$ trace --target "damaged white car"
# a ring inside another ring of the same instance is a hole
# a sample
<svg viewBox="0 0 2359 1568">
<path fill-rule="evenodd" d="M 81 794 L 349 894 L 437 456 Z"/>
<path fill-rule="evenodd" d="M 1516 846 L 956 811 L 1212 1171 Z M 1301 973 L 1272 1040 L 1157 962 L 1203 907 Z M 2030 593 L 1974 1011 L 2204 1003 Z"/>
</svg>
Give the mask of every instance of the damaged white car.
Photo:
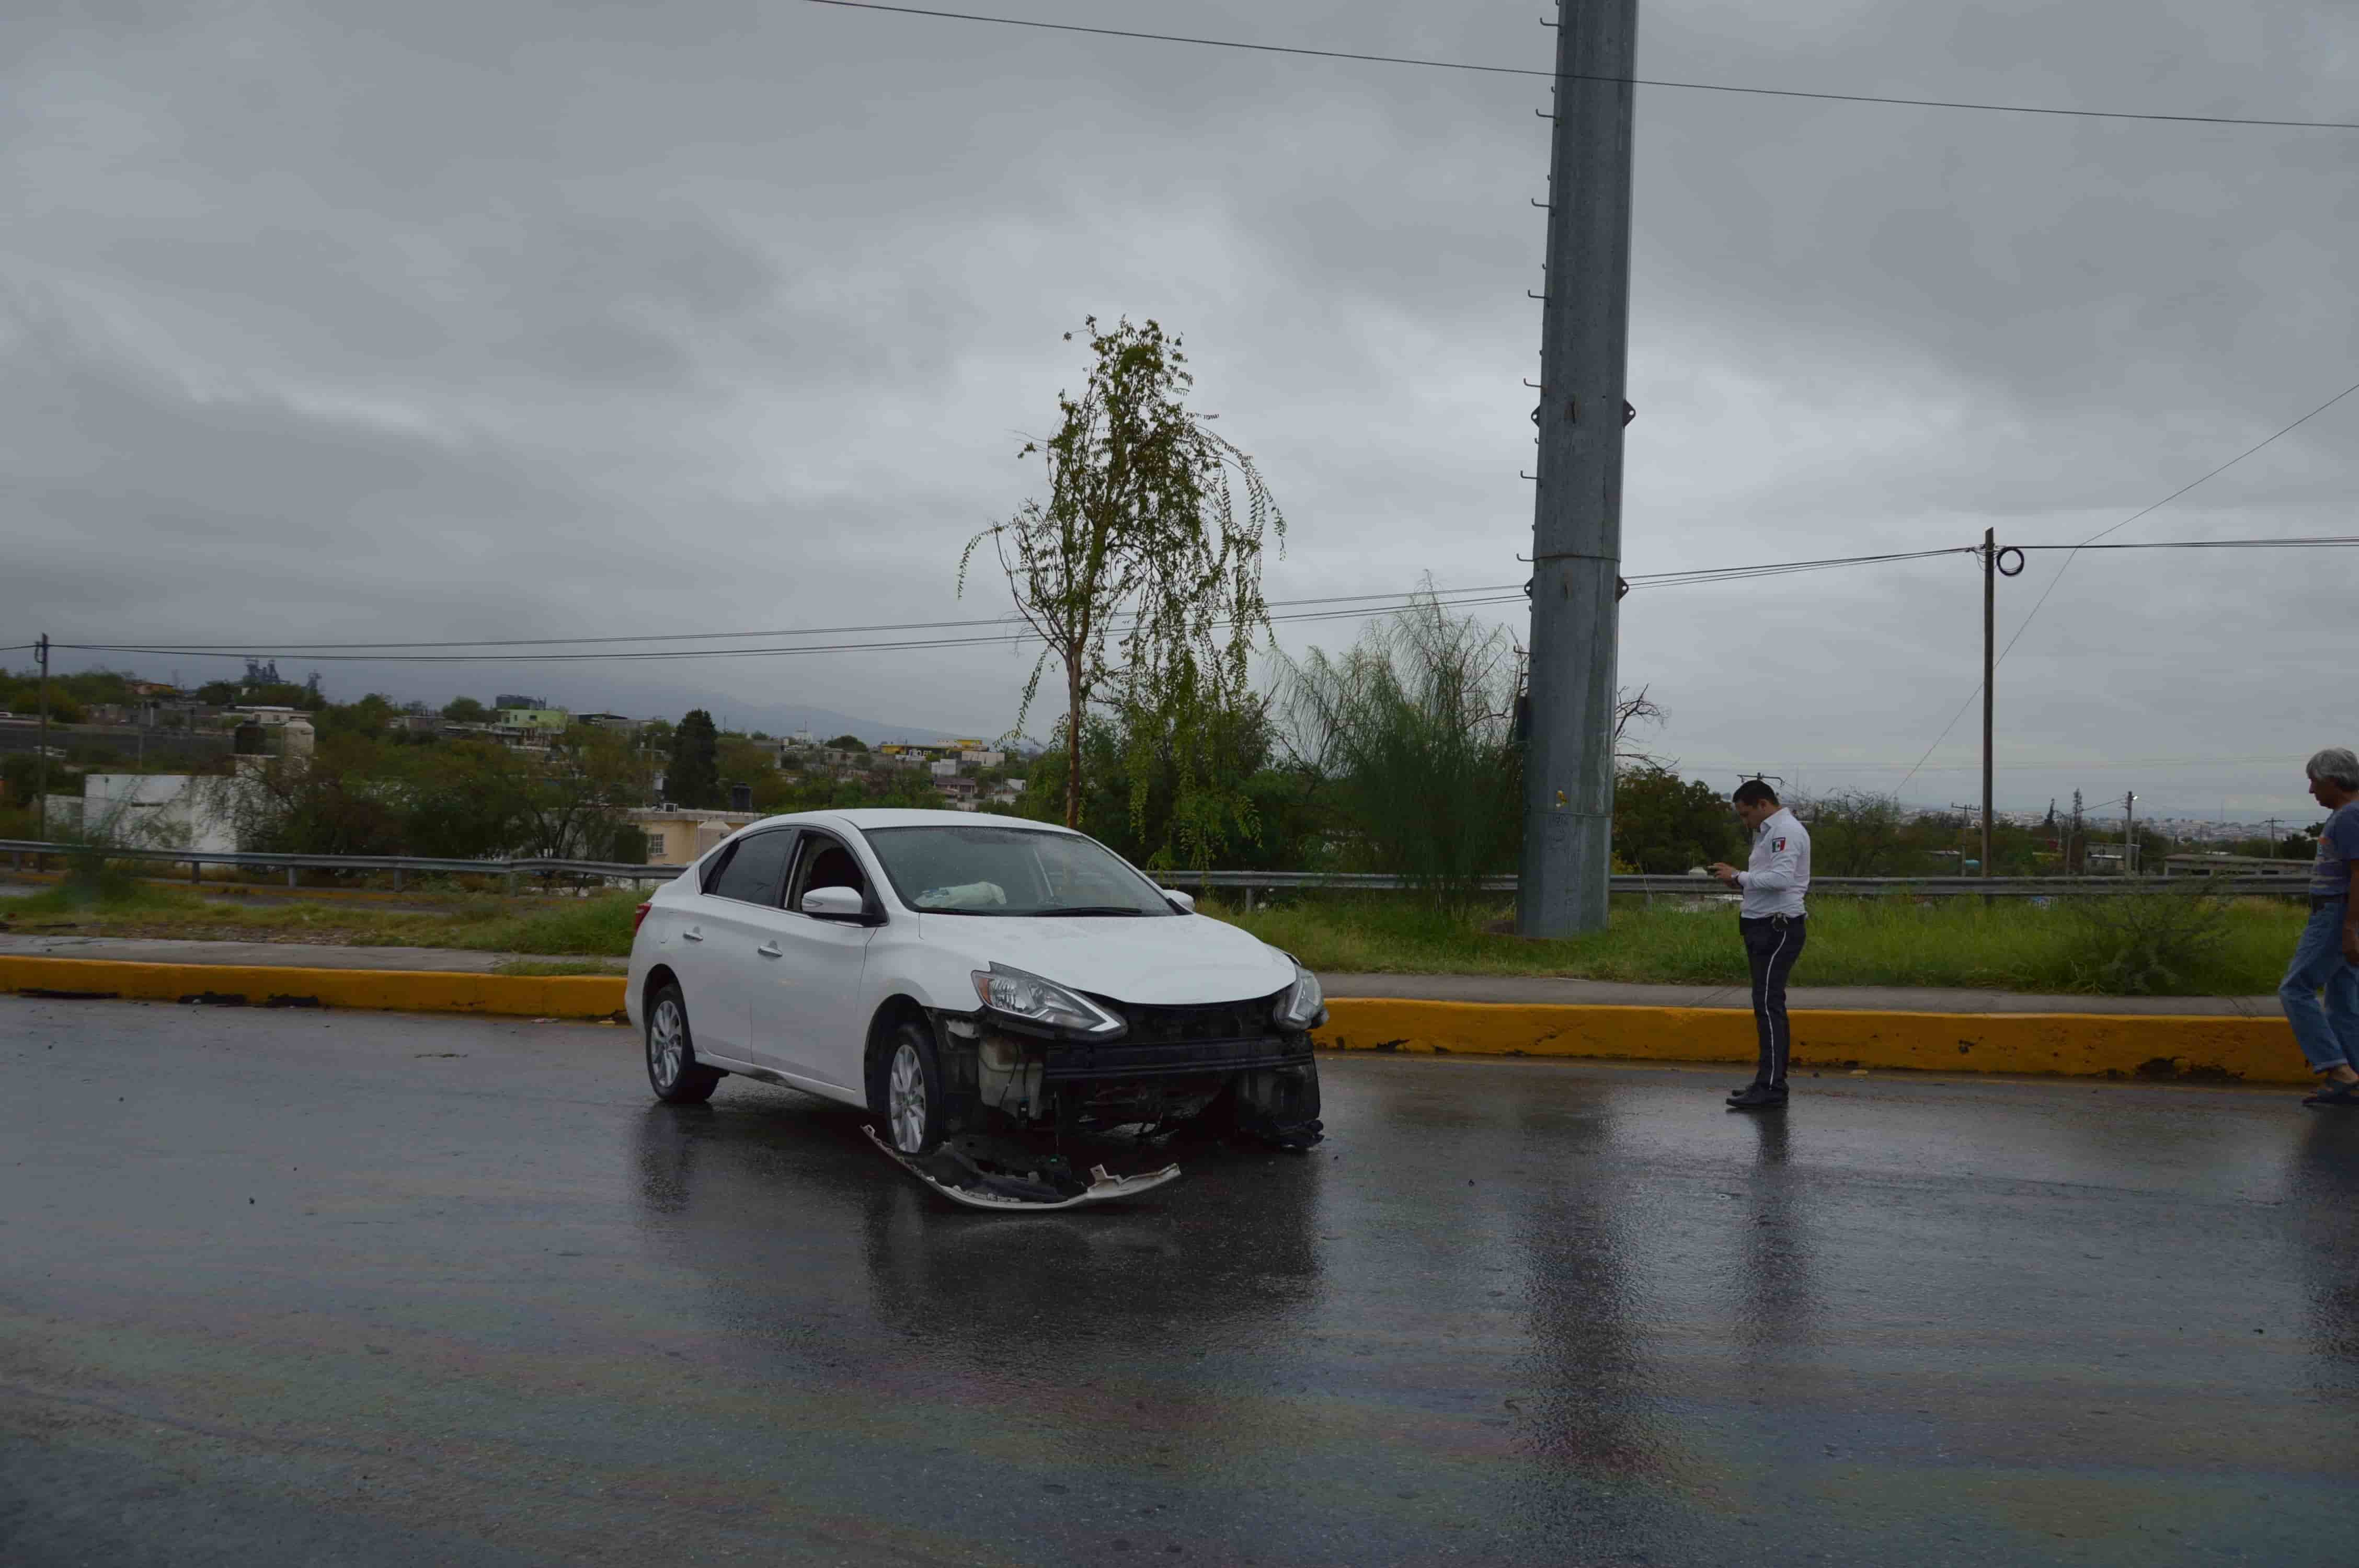
<svg viewBox="0 0 2359 1568">
<path fill-rule="evenodd" d="M 1135 1127 L 1151 1134 L 1187 1126 L 1304 1150 L 1321 1139 L 1319 1074 L 1310 1034 L 1327 1016 L 1317 979 L 1290 957 L 1237 928 L 1195 914 L 1189 896 L 1160 888 L 1094 839 L 1058 827 L 946 811 L 873 809 L 773 817 L 734 833 L 642 904 L 629 971 L 627 1010 L 644 1033 L 649 1082 L 663 1101 L 701 1102 L 732 1072 L 869 1109 L 888 1154 L 955 1200 L 983 1207 L 1062 1206 L 1134 1193 L 1178 1175 L 1176 1166 L 1127 1177 L 1075 1174 L 1055 1147 L 1063 1135 Z"/>
</svg>

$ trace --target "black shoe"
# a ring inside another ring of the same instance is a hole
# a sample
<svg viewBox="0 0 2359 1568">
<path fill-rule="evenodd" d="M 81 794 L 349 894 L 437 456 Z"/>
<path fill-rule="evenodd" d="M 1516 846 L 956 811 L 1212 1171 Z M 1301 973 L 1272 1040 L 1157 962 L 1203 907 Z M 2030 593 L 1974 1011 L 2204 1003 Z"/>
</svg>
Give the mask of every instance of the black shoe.
<svg viewBox="0 0 2359 1568">
<path fill-rule="evenodd" d="M 1763 1110 L 1786 1108 L 1788 1099 L 1788 1091 L 1756 1084 L 1735 1095 L 1729 1097 L 1728 1107 L 1731 1110 Z"/>
</svg>

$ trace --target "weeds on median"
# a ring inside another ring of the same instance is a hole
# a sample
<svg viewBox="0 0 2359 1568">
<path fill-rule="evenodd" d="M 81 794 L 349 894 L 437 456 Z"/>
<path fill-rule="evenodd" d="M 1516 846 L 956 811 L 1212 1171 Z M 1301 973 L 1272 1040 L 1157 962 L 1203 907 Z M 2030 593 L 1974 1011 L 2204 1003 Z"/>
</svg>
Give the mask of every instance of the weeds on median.
<svg viewBox="0 0 2359 1568">
<path fill-rule="evenodd" d="M 2218 901 L 2175 893 L 2035 903 L 2017 899 L 1814 899 L 1809 943 L 1795 984 L 1962 987 L 2064 994 L 2259 995 L 2273 990 L 2307 913 L 2279 900 Z M 1617 897 L 1607 931 L 1564 942 L 1527 942 L 1487 929 L 1513 914 L 1504 903 L 1452 911 L 1408 898 L 1326 893 L 1247 913 L 1207 900 L 1202 912 L 1242 926 L 1324 972 L 1555 975 L 1619 981 L 1743 986 L 1748 978 L 1728 907 Z M 620 889 L 586 897 L 420 896 L 421 910 L 386 910 L 331 902 L 232 903 L 144 883 L 113 889 L 64 887 L 0 902 L 0 928 L 20 932 L 429 946 L 528 955 L 537 959 L 621 959 L 628 957 L 639 893 Z"/>
<path fill-rule="evenodd" d="M 2034 903 L 2020 899 L 1813 899 L 1809 944 L 1793 979 L 1795 984 L 1977 988 L 2056 994 L 2255 995 L 2273 990 L 2306 914 L 2276 900 L 2211 901 L 2217 910 L 2198 916 L 2195 903 L 2173 894 Z M 1398 900 L 1331 894 L 1250 913 L 1209 903 L 1202 908 L 1292 953 L 1313 969 L 1338 972 L 1550 975 L 1639 983 L 1745 985 L 1749 979 L 1731 910 L 1716 903 L 1700 911 L 1617 897 L 1607 930 L 1567 941 L 1530 942 L 1485 929 L 1513 915 L 1506 903 L 1452 913 Z"/>
</svg>

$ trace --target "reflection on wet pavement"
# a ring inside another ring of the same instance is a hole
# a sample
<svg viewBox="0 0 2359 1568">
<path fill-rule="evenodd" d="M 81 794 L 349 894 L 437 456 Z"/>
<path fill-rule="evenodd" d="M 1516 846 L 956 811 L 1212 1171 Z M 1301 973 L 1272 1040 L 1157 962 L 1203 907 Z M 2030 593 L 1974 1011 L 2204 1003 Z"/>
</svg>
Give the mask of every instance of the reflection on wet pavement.
<svg viewBox="0 0 2359 1568">
<path fill-rule="evenodd" d="M 1096 1563 L 1137 1554 L 1222 1563 L 1596 1563 L 2348 1561 L 2341 1502 L 2359 1366 L 2359 1122 L 2304 1117 L 2290 1097 L 2219 1090 L 1840 1078 L 1803 1082 L 1784 1117 L 1723 1114 L 1719 1075 L 1577 1065 L 1324 1059 L 1331 1142 L 1305 1157 L 1180 1146 L 1184 1180 L 1133 1206 L 1066 1214 L 983 1216 L 936 1199 L 866 1146 L 857 1116 L 787 1092 L 730 1082 L 707 1108 L 649 1106 L 623 1030 L 25 1003 L 0 1016 L 0 1059 L 47 1087 L 5 1112 L 24 1202 L 0 1233 L 23 1266 L 0 1292 L 9 1439 L 33 1431 L 142 1498 L 86 1527 L 136 1546 L 179 1517 L 167 1476 L 278 1513 L 276 1537 L 370 1561 L 346 1536 L 460 1562 L 691 1561 L 734 1552 L 819 1561 Z M 61 1071 L 57 1054 L 101 1039 L 108 1067 Z M 62 1540 L 56 1503 L 16 1515 Z"/>
</svg>

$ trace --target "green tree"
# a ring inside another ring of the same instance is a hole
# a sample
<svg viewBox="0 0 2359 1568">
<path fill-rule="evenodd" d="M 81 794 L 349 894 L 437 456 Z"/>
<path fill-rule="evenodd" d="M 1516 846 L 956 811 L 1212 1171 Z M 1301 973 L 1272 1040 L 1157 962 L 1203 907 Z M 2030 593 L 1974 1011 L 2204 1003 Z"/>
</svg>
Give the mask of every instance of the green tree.
<svg viewBox="0 0 2359 1568">
<path fill-rule="evenodd" d="M 856 736 L 846 733 L 833 738 L 824 743 L 823 749 L 851 752 L 862 752 L 867 749 L 865 742 Z"/>
<path fill-rule="evenodd" d="M 460 697 L 446 704 L 440 710 L 441 717 L 453 723 L 478 724 L 490 722 L 492 711 L 479 700 L 471 697 Z"/>
<path fill-rule="evenodd" d="M 690 807 L 715 808 L 723 804 L 718 762 L 718 734 L 709 711 L 700 708 L 688 711 L 673 733 L 665 792 L 670 800 Z"/>
<path fill-rule="evenodd" d="M 1093 361 L 1081 395 L 1060 394 L 1058 433 L 1024 445 L 1020 454 L 1043 457 L 1049 494 L 970 540 L 960 560 L 960 590 L 975 551 L 991 542 L 1020 615 L 1046 644 L 1027 683 L 1016 727 L 1019 730 L 1052 661 L 1064 676 L 1065 823 L 1081 825 L 1087 785 L 1085 738 L 1093 703 L 1110 696 L 1124 716 L 1122 733 L 1145 747 L 1176 747 L 1180 817 L 1191 826 L 1186 839 L 1199 855 L 1217 845 L 1223 826 L 1250 812 L 1234 780 L 1219 775 L 1212 756 L 1221 741 L 1213 717 L 1246 704 L 1246 655 L 1268 624 L 1260 579 L 1265 536 L 1284 537 L 1284 520 L 1251 458 L 1185 406 L 1191 379 L 1180 341 L 1152 320 L 1102 330 L 1093 317 L 1084 323 Z M 1127 753 L 1134 816 L 1145 814 L 1152 761 Z M 1245 505 L 1240 518 L 1234 492 L 1242 486 Z"/>
<path fill-rule="evenodd" d="M 314 721 L 320 734 L 348 734 L 375 737 L 384 735 L 389 722 L 399 711 L 398 705 L 383 694 L 370 693 L 352 704 L 324 706 L 316 712 Z"/>
<path fill-rule="evenodd" d="M 493 742 L 468 738 L 429 748 L 401 748 L 388 763 L 388 773 L 397 783 L 403 808 L 401 834 L 407 854 L 461 859 L 504 858 L 520 838 L 533 787 L 531 764 L 522 752 Z"/>
<path fill-rule="evenodd" d="M 526 856 L 614 861 L 636 858 L 644 862 L 646 837 L 621 816 L 625 809 L 646 803 L 639 760 L 625 741 L 609 732 L 583 725 L 569 731 L 531 771 L 518 817 L 515 850 Z"/>
<path fill-rule="evenodd" d="M 1677 874 L 1733 857 L 1735 842 L 1731 806 L 1709 783 L 1681 779 L 1675 772 L 1650 764 L 1621 770 L 1614 788 L 1612 840 L 1614 858 L 1644 873 Z"/>
<path fill-rule="evenodd" d="M 1809 823 L 1814 873 L 1824 876 L 1865 877 L 1906 875 L 1908 815 L 1894 795 L 1849 789 L 1800 805 Z"/>
</svg>

